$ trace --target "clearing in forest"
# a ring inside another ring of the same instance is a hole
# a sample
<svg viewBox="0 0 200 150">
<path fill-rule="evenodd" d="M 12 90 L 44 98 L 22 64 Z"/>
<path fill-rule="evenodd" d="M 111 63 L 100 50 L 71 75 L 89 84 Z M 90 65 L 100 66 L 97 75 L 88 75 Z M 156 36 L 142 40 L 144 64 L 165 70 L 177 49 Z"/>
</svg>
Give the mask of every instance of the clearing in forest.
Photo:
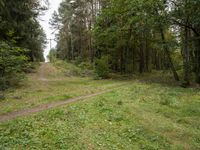
<svg viewBox="0 0 200 150">
<path fill-rule="evenodd" d="M 29 75 L 25 84 L 20 88 L 15 90 L 11 90 L 6 93 L 6 100 L 0 102 L 1 109 L 0 110 L 0 115 L 6 114 L 12 112 L 18 111 L 39 106 L 43 104 L 59 101 L 65 101 L 65 100 L 81 96 L 88 95 L 114 88 L 126 83 L 126 81 L 112 80 L 93 80 L 92 77 L 88 77 L 68 76 L 66 74 L 62 69 L 55 66 L 49 63 L 42 63 L 37 72 Z"/>
<path fill-rule="evenodd" d="M 78 149 L 82 150 L 103 149 L 119 149 L 123 150 L 134 149 L 163 149 L 167 150 L 172 149 L 189 149 L 193 150 L 200 149 L 200 91 L 197 89 L 185 89 L 180 87 L 164 85 L 152 79 L 151 81 L 139 80 L 94 80 L 89 77 L 66 76 L 65 72 L 49 63 L 43 63 L 37 72 L 28 76 L 28 83 L 17 90 L 6 92 L 7 99 L 0 102 L 1 109 L 0 114 L 3 115 L 17 111 L 29 110 L 53 103 L 62 104 L 66 102 L 67 105 L 46 110 L 35 114 L 6 121 L 0 123 L 0 149 Z M 85 101 L 78 101 L 71 104 L 66 101 L 84 95 L 92 95 L 96 97 L 85 97 Z M 122 85 L 123 87 L 117 88 Z"/>
</svg>

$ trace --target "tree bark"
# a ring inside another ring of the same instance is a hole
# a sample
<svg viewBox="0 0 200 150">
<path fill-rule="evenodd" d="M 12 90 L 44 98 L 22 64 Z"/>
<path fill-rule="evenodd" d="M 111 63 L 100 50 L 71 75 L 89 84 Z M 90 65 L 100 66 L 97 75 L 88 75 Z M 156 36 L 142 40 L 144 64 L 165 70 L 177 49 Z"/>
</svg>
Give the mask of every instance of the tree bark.
<svg viewBox="0 0 200 150">
<path fill-rule="evenodd" d="M 196 51 L 195 55 L 196 54 L 195 58 L 196 60 L 196 64 L 195 62 L 196 68 L 195 66 L 196 70 L 196 81 L 199 85 L 200 83 L 200 37 L 196 37 L 198 38 L 197 41 L 196 47 Z"/>
<path fill-rule="evenodd" d="M 175 68 L 171 58 L 169 49 L 167 45 L 165 44 L 167 44 L 165 39 L 164 32 L 161 26 L 160 28 L 160 32 L 162 40 L 164 46 L 164 50 L 168 60 L 169 61 L 169 65 L 174 76 L 174 78 L 176 81 L 180 81 L 180 80 Z"/>
<path fill-rule="evenodd" d="M 140 47 L 140 61 L 139 68 L 139 72 L 142 73 L 144 72 L 145 63 L 144 58 L 144 47 L 143 42 L 141 42 Z"/>
<path fill-rule="evenodd" d="M 145 46 L 146 44 L 145 49 L 145 55 L 146 59 L 145 64 L 146 71 L 149 72 L 149 61 L 150 63 L 149 57 L 150 59 L 149 54 L 150 54 L 148 44 L 148 39 L 146 35 L 145 40 Z"/>
<path fill-rule="evenodd" d="M 183 55 L 184 59 L 183 57 L 184 71 L 184 79 L 183 86 L 186 87 L 190 85 L 190 81 L 189 77 L 190 73 L 190 55 L 188 45 L 188 31 L 189 31 L 187 27 L 185 27 L 184 36 L 184 46 Z"/>
</svg>

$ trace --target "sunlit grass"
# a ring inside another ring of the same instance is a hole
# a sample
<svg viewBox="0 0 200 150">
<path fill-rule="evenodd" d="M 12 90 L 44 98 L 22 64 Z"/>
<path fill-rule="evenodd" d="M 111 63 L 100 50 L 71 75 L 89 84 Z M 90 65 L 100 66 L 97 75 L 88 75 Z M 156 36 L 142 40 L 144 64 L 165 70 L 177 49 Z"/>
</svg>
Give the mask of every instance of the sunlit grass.
<svg viewBox="0 0 200 150">
<path fill-rule="evenodd" d="M 47 103 L 65 100 L 82 95 L 92 94 L 100 91 L 113 88 L 126 83 L 126 85 L 120 88 L 104 94 L 58 108 L 44 111 L 40 113 L 5 122 L 0 124 L 0 149 L 57 149 L 88 150 L 92 149 L 111 150 L 138 150 L 142 149 L 147 150 L 195 150 L 200 149 L 200 90 L 191 88 L 186 89 L 176 86 L 176 83 L 168 85 L 167 81 L 172 82 L 169 80 L 164 81 L 159 80 L 155 80 L 147 75 L 134 77 L 130 80 L 93 80 L 92 77 L 83 77 L 66 76 L 59 70 L 55 70 L 51 73 L 43 74 L 33 74 L 28 77 L 28 81 L 26 85 L 16 90 L 6 93 L 7 100 L 0 102 L 0 114 L 33 107 Z"/>
<path fill-rule="evenodd" d="M 124 88 L 95 97 L 82 102 L 78 102 L 70 105 L 40 113 L 31 117 L 27 117 L 1 124 L 0 144 L 2 148 L 25 149 L 88 149 L 119 149 L 123 150 L 142 149 L 148 150 L 163 149 L 167 150 L 172 149 L 187 149 L 195 150 L 200 149 L 200 91 L 193 89 L 184 89 L 177 87 L 163 87 L 158 84 L 148 84 L 135 82 Z"/>
<path fill-rule="evenodd" d="M 33 107 L 43 104 L 62 100 L 67 100 L 67 99 L 83 95 L 87 95 L 90 94 L 104 90 L 115 87 L 124 83 L 126 82 L 124 81 L 112 80 L 95 80 L 94 81 L 92 77 L 85 77 L 73 76 L 71 77 L 65 76 L 64 72 L 62 72 L 59 70 L 55 68 L 50 65 L 48 67 L 48 65 L 41 69 L 45 69 L 43 70 L 39 70 L 38 73 L 28 75 L 27 80 L 25 81 L 23 86 L 14 90 L 7 91 L 5 95 L 7 99 L 0 101 L 0 114 L 4 114 L 10 112 Z"/>
</svg>

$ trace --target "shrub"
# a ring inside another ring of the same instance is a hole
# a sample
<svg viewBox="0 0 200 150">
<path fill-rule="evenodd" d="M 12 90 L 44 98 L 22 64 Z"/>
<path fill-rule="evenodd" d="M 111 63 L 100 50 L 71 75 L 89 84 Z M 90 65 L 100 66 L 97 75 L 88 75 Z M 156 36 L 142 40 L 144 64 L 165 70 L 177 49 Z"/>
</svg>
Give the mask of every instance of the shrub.
<svg viewBox="0 0 200 150">
<path fill-rule="evenodd" d="M 102 58 L 96 60 L 95 67 L 95 72 L 97 75 L 99 77 L 103 79 L 108 78 L 110 70 L 109 67 L 109 61 L 108 56 L 105 56 L 101 57 Z"/>
<path fill-rule="evenodd" d="M 93 63 L 86 62 L 82 62 L 77 66 L 83 70 L 93 70 Z"/>
<path fill-rule="evenodd" d="M 17 47 L 12 46 L 4 42 L 0 42 L 0 89 L 1 91 L 4 90 L 10 86 L 16 85 L 23 77 L 23 68 L 25 68 L 26 63 L 28 59 L 27 58 L 24 54 L 28 51 L 27 50 Z"/>
<path fill-rule="evenodd" d="M 55 62 L 57 57 L 57 53 L 55 49 L 51 49 L 48 56 L 47 56 L 50 62 Z"/>
<path fill-rule="evenodd" d="M 37 72 L 37 68 L 41 65 L 40 64 L 39 62 L 30 62 L 26 63 L 25 67 L 23 69 L 24 72 L 27 73 L 36 73 Z"/>
</svg>

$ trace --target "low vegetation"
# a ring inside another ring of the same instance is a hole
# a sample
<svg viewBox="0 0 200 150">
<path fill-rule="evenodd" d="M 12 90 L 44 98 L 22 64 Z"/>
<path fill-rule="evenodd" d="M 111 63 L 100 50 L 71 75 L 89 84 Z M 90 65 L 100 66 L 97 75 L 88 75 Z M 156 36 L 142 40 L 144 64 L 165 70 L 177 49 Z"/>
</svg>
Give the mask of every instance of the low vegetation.
<svg viewBox="0 0 200 150">
<path fill-rule="evenodd" d="M 27 63 L 28 58 L 25 56 L 26 50 L 23 49 L 18 47 L 13 47 L 8 44 L 4 42 L 1 42 L 0 45 L 0 57 L 1 55 L 0 62 L 0 91 L 2 91 L 8 88 L 8 87 L 17 85 L 22 78 L 23 78 L 23 74 L 21 73 L 25 72 L 22 70 L 25 68 L 25 64 Z M 21 54 L 24 53 L 24 55 Z M 12 75 L 15 74 L 15 76 Z"/>
<path fill-rule="evenodd" d="M 88 62 L 78 62 L 76 61 L 68 63 L 70 62 L 68 62 L 56 59 L 53 62 L 54 66 L 59 69 L 62 70 L 62 71 L 66 77 L 74 76 L 85 77 L 92 77 L 94 74 L 94 68 L 93 64 L 92 64 Z"/>
<path fill-rule="evenodd" d="M 127 82 L 126 80 L 116 80 L 112 79 L 108 80 L 93 80 L 93 76 L 83 77 L 81 76 L 85 75 L 85 70 L 82 69 L 73 64 L 71 64 L 62 61 L 58 61 L 53 64 L 41 64 L 41 66 L 37 72 L 29 74 L 25 80 L 21 83 L 21 87 L 15 88 L 11 88 L 5 91 L 5 99 L 0 101 L 1 110 L 0 108 L 0 114 L 6 114 L 6 113 L 33 107 L 43 104 L 62 100 L 66 100 L 70 98 L 76 97 L 78 96 L 92 94 L 104 90 L 112 88 Z"/>
<path fill-rule="evenodd" d="M 96 59 L 95 65 L 95 69 L 96 77 L 97 78 L 105 79 L 109 77 L 110 69 L 109 65 L 109 61 L 108 57 L 105 56 L 99 59 Z"/>
<path fill-rule="evenodd" d="M 184 150 L 182 149 L 195 150 L 200 149 L 200 95 L 199 89 L 185 89 L 178 87 L 165 86 L 155 83 L 146 83 L 135 80 L 129 82 L 129 85 L 109 93 L 103 94 L 94 98 L 87 99 L 87 101 L 79 102 L 62 107 L 40 113 L 35 115 L 17 119 L 0 124 L 0 141 L 1 149 L 78 149 L 82 150 L 85 149 L 122 149 L 135 149 L 156 150 L 160 149 L 171 150 Z M 81 83 L 88 84 L 88 82 L 81 82 L 70 80 L 68 84 L 62 85 L 68 88 L 74 88 L 67 86 L 71 82 L 76 83 L 76 88 L 80 86 L 83 87 L 78 91 L 84 90 L 86 86 L 82 86 Z M 109 81 L 101 82 L 101 86 L 107 86 Z M 90 84 L 90 90 L 96 87 Z"/>
</svg>

